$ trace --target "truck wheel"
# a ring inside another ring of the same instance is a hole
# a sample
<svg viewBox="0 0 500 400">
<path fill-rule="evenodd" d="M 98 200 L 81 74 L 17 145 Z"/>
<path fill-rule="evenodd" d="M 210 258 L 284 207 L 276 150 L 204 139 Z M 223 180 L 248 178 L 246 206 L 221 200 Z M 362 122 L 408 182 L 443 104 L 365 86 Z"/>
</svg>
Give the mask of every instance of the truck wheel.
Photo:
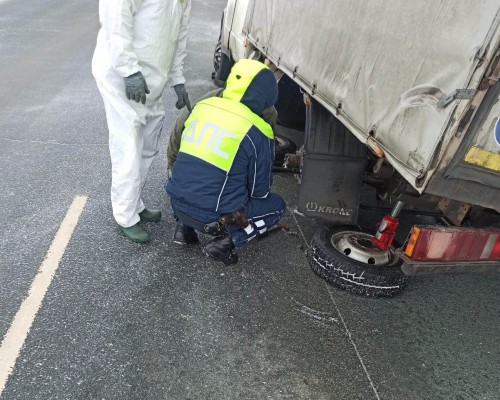
<svg viewBox="0 0 500 400">
<path fill-rule="evenodd" d="M 283 136 L 275 134 L 275 154 L 274 165 L 282 166 L 285 159 L 286 154 L 291 153 L 295 153 L 297 148 L 296 144 L 289 139 Z"/>
<path fill-rule="evenodd" d="M 214 70 L 212 77 L 216 86 L 220 87 L 224 87 L 226 81 L 234 62 L 231 56 L 227 50 L 223 49 L 222 44 L 222 33 L 223 29 L 224 13 L 221 20 L 221 26 L 219 38 L 214 50 L 213 62 Z"/>
<path fill-rule="evenodd" d="M 392 296 L 401 292 L 407 286 L 409 279 L 401 269 L 402 260 L 397 257 L 393 248 L 385 252 L 371 246 L 372 235 L 363 232 L 356 226 L 339 226 L 331 228 L 322 228 L 314 234 L 308 254 L 309 263 L 313 271 L 319 276 L 338 288 L 357 294 L 369 296 Z"/>
<path fill-rule="evenodd" d="M 213 63 L 215 74 L 220 68 L 221 58 L 222 50 L 221 39 L 220 37 L 215 47 L 213 59 Z"/>
<path fill-rule="evenodd" d="M 213 63 L 215 73 L 214 76 L 215 76 L 220 68 L 221 59 L 222 51 L 222 37 L 224 18 L 224 14 L 223 12 L 221 19 L 221 23 L 219 35 L 217 43 L 214 50 Z"/>
</svg>

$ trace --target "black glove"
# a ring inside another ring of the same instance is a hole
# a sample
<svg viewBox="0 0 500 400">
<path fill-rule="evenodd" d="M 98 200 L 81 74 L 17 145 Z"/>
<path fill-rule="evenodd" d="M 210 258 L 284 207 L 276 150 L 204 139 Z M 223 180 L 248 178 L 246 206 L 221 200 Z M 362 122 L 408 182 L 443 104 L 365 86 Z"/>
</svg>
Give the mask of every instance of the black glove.
<svg viewBox="0 0 500 400">
<path fill-rule="evenodd" d="M 150 93 L 145 79 L 142 73 L 140 71 L 129 76 L 124 78 L 126 95 L 127 99 L 136 101 L 145 104 L 146 100 L 146 94 Z"/>
<path fill-rule="evenodd" d="M 243 211 L 239 210 L 232 213 L 230 213 L 224 214 L 219 217 L 219 221 L 223 223 L 224 225 L 229 226 L 235 225 L 241 228 L 246 228 L 250 223 L 247 219 Z"/>
<path fill-rule="evenodd" d="M 178 100 L 175 105 L 177 109 L 181 109 L 185 106 L 187 106 L 188 111 L 191 112 L 191 107 L 187 91 L 186 92 L 185 85 L 183 84 L 179 84 L 174 86 L 174 89 L 177 95 L 178 99 Z"/>
</svg>

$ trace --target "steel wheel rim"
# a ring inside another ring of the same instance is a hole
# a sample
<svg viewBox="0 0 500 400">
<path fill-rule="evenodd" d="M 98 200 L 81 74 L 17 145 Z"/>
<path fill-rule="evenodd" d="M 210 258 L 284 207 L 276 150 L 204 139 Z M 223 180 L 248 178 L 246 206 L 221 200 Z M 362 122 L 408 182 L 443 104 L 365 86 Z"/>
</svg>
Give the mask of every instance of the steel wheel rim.
<svg viewBox="0 0 500 400">
<path fill-rule="evenodd" d="M 371 245 L 372 235 L 366 233 L 353 231 L 344 231 L 332 235 L 331 239 L 331 244 L 335 249 L 349 258 L 369 265 L 382 266 L 388 266 L 393 265 L 397 258 L 392 248 L 391 249 L 384 251 L 377 248 Z"/>
</svg>

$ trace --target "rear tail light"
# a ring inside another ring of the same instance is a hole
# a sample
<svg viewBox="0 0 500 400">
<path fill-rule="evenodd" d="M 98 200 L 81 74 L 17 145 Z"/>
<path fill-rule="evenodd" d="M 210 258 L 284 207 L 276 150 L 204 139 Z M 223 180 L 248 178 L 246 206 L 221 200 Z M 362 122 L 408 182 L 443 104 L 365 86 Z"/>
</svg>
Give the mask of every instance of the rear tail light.
<svg viewBox="0 0 500 400">
<path fill-rule="evenodd" d="M 418 261 L 500 261 L 500 229 L 496 228 L 437 227 L 439 226 L 425 227 L 418 227 L 414 226 L 405 247 L 405 254 L 413 260 Z"/>
</svg>

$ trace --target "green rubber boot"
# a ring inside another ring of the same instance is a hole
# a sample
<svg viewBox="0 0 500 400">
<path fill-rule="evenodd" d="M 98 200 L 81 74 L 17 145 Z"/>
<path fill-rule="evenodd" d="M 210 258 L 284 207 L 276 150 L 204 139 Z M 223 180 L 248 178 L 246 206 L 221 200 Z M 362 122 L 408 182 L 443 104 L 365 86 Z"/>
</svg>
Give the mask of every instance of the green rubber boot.
<svg viewBox="0 0 500 400">
<path fill-rule="evenodd" d="M 124 228 L 122 226 L 121 230 L 122 234 L 129 239 L 134 242 L 139 243 L 147 243 L 151 240 L 147 232 L 141 227 L 139 223 L 136 224 L 130 227 Z"/>
<path fill-rule="evenodd" d="M 141 221 L 146 222 L 159 222 L 161 219 L 161 211 L 159 210 L 151 210 L 146 208 L 141 212 L 139 213 L 140 219 Z"/>
</svg>

